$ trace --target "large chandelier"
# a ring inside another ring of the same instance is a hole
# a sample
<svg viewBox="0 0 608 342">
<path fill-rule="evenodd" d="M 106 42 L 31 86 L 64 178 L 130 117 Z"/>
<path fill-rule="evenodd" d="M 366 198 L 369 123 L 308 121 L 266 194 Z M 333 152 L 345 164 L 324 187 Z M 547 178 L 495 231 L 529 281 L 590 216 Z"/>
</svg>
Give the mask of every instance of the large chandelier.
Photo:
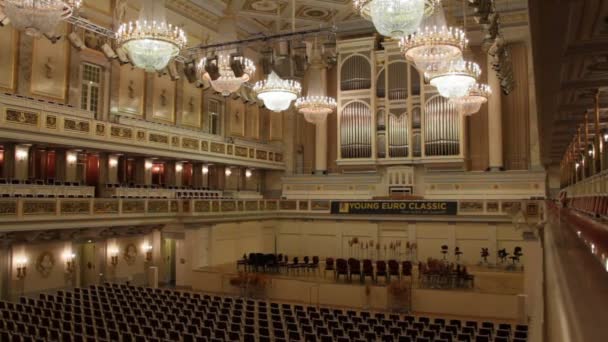
<svg viewBox="0 0 608 342">
<path fill-rule="evenodd" d="M 260 81 L 256 83 L 253 89 L 257 94 L 258 98 L 262 100 L 268 109 L 275 112 L 280 112 L 286 110 L 290 107 L 292 101 L 296 99 L 300 95 L 301 89 L 301 85 L 299 82 L 292 80 L 282 80 L 273 70 L 266 80 Z"/>
<path fill-rule="evenodd" d="M 466 96 L 471 88 L 474 86 L 481 73 L 480 67 L 477 63 L 460 60 L 455 61 L 450 61 L 448 65 L 438 71 L 427 72 L 425 76 L 430 80 L 430 84 L 436 87 L 441 96 L 451 99 Z"/>
<path fill-rule="evenodd" d="M 248 81 L 256 69 L 252 60 L 239 55 L 229 55 L 225 53 L 212 58 L 204 58 L 197 64 L 197 71 L 201 79 L 208 80 L 214 90 L 220 93 L 224 96 L 228 96 L 232 93 L 238 91 L 242 84 Z"/>
<path fill-rule="evenodd" d="M 400 44 L 402 51 L 407 59 L 413 62 L 418 69 L 422 71 L 427 71 L 430 67 L 434 69 L 441 69 L 450 61 L 462 58 L 462 52 L 465 48 L 468 42 L 463 31 L 457 28 L 443 26 L 439 28 L 435 26 L 430 27 L 426 27 L 408 36 L 401 39 Z"/>
<path fill-rule="evenodd" d="M 0 0 L 0 5 L 14 27 L 18 30 L 23 31 L 29 36 L 38 37 L 44 34 L 48 35 L 53 33 L 59 21 L 69 18 L 72 14 L 81 4 L 81 0 Z"/>
<path fill-rule="evenodd" d="M 353 0 L 353 7 L 358 14 L 364 19 L 371 20 L 371 8 L 370 3 L 375 0 Z M 424 0 L 425 4 L 425 15 L 430 15 L 434 11 L 435 7 L 441 3 L 441 0 Z"/>
<path fill-rule="evenodd" d="M 164 12 L 164 2 L 152 0 L 144 0 L 140 14 L 140 19 L 134 22 L 125 23 L 121 24 L 116 35 L 118 44 L 126 50 L 131 60 L 135 66 L 144 69 L 149 72 L 159 71 L 163 69 L 167 66 L 171 59 L 178 55 L 180 50 L 186 45 L 187 39 L 183 30 L 166 22 Z"/>
<path fill-rule="evenodd" d="M 492 93 L 491 88 L 486 84 L 477 83 L 472 87 L 470 89 L 468 95 L 458 98 L 451 99 L 450 102 L 457 106 L 464 115 L 471 115 L 476 113 L 480 110 L 482 105 L 487 102 Z"/>
<path fill-rule="evenodd" d="M 298 111 L 303 114 L 306 120 L 311 123 L 316 124 L 323 122 L 326 119 L 327 115 L 331 113 L 336 109 L 337 105 L 336 100 L 333 98 L 325 96 L 309 96 L 305 97 L 301 97 L 296 101 L 295 106 Z"/>
</svg>

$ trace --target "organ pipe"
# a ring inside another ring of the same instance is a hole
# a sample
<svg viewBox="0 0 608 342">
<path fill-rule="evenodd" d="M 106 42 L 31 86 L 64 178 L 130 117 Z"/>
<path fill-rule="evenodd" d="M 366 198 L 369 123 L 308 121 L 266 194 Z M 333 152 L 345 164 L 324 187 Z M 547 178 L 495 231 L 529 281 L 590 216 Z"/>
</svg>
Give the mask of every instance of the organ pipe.
<svg viewBox="0 0 608 342">
<path fill-rule="evenodd" d="M 460 154 L 460 118 L 456 107 L 449 103 L 447 99 L 439 96 L 435 96 L 428 101 L 425 107 L 426 125 L 424 128 L 425 134 L 425 150 L 427 156 L 451 156 Z"/>
<path fill-rule="evenodd" d="M 342 111 L 341 116 L 341 154 L 342 158 L 371 158 L 372 134 L 373 130 L 372 123 L 372 116 L 369 107 L 363 103 L 359 102 L 353 102 L 345 107 Z"/>
<path fill-rule="evenodd" d="M 408 150 L 409 146 L 408 145 L 409 138 L 408 125 L 409 127 L 408 117 L 407 113 L 397 116 L 391 113 L 389 116 L 389 155 L 392 157 L 407 157 L 409 152 Z"/>
</svg>

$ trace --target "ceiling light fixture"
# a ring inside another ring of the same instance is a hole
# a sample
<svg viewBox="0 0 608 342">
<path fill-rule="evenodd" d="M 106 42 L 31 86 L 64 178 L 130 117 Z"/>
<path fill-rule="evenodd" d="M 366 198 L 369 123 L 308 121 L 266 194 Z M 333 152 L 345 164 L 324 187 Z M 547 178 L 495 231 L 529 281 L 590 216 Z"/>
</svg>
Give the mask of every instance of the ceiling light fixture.
<svg viewBox="0 0 608 342">
<path fill-rule="evenodd" d="M 464 115 L 471 115 L 476 113 L 480 110 L 482 105 L 488 102 L 488 98 L 492 95 L 492 91 L 489 85 L 485 84 L 476 83 L 469 91 L 468 95 L 458 98 L 451 99 L 450 102 L 457 106 Z"/>
<path fill-rule="evenodd" d="M 298 111 L 303 114 L 306 120 L 307 121 L 314 124 L 322 123 L 326 119 L 328 114 L 332 113 L 337 107 L 336 99 L 330 97 L 324 96 L 308 96 L 300 98 L 296 101 L 295 106 Z"/>
<path fill-rule="evenodd" d="M 211 84 L 212 88 L 224 96 L 228 96 L 238 90 L 242 84 L 248 81 L 256 69 L 255 65 L 252 60 L 239 55 L 229 55 L 225 53 L 211 58 L 205 58 L 201 59 L 197 66 L 197 71 L 199 75 L 200 79 L 206 80 Z"/>
<path fill-rule="evenodd" d="M 0 5 L 13 26 L 20 31 L 24 31 L 28 36 L 39 37 L 44 34 L 52 35 L 59 22 L 70 17 L 75 9 L 79 8 L 82 0 L 1 0 Z"/>
<path fill-rule="evenodd" d="M 266 80 L 260 81 L 256 83 L 253 89 L 257 94 L 258 98 L 262 100 L 268 109 L 275 112 L 280 112 L 288 109 L 293 101 L 301 94 L 301 85 L 299 82 L 292 80 L 282 80 L 273 70 Z"/>
<path fill-rule="evenodd" d="M 440 5 L 431 15 L 423 20 L 422 28 L 408 36 L 401 39 L 400 44 L 403 53 L 408 60 L 414 63 L 419 70 L 424 72 L 432 68 L 431 70 L 438 70 L 444 67 L 452 60 L 461 59 L 464 50 L 468 43 L 465 32 L 460 29 L 452 27 L 447 27 L 443 9 Z"/>
<path fill-rule="evenodd" d="M 179 54 L 180 50 L 186 45 L 187 39 L 183 30 L 166 22 L 164 1 L 148 0 L 144 0 L 138 21 L 121 24 L 116 35 L 118 44 L 125 49 L 134 65 L 149 72 L 159 71 L 165 68 L 172 59 Z"/>
<path fill-rule="evenodd" d="M 481 73 L 480 67 L 477 63 L 460 60 L 452 61 L 442 70 L 435 72 L 428 72 L 424 75 L 430 80 L 430 84 L 437 88 L 441 96 L 451 99 L 466 96 L 471 88 L 475 85 Z"/>
</svg>

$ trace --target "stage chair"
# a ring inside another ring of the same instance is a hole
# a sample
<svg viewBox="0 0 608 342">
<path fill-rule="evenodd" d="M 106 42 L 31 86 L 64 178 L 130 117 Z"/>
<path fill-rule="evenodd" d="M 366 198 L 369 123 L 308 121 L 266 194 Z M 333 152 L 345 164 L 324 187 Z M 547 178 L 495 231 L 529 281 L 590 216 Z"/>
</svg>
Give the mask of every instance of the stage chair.
<svg viewBox="0 0 608 342">
<path fill-rule="evenodd" d="M 348 261 L 349 273 L 349 277 L 352 282 L 352 276 L 354 275 L 358 275 L 360 281 L 363 281 L 361 270 L 361 264 L 359 260 L 358 259 L 350 258 Z"/>
<path fill-rule="evenodd" d="M 347 260 L 340 258 L 336 260 L 336 266 L 335 275 L 336 279 L 339 279 L 340 275 L 344 275 L 347 279 L 349 275 L 348 270 L 348 265 Z"/>
<path fill-rule="evenodd" d="M 412 275 L 412 263 L 409 261 L 403 261 L 402 264 L 402 275 L 405 276 L 411 277 Z"/>
<path fill-rule="evenodd" d="M 373 282 L 375 280 L 373 266 L 372 261 L 369 259 L 365 259 L 363 260 L 363 264 L 362 271 L 360 276 L 364 281 L 366 277 L 370 276 Z M 350 261 L 349 259 L 349 263 L 350 265 Z"/>
<path fill-rule="evenodd" d="M 326 258 L 325 263 L 324 273 L 324 277 L 326 276 L 326 272 L 329 271 L 335 272 L 334 273 L 334 277 L 336 270 L 334 264 L 334 259 L 330 257 L 328 258 Z"/>
<path fill-rule="evenodd" d="M 313 256 L 312 259 L 312 263 L 308 265 L 308 269 L 317 272 L 319 268 L 319 257 L 317 256 Z"/>
<path fill-rule="evenodd" d="M 383 260 L 379 260 L 377 261 L 376 262 L 376 282 L 377 282 L 379 277 L 384 277 L 386 283 L 388 280 L 387 265 L 385 261 Z"/>
</svg>

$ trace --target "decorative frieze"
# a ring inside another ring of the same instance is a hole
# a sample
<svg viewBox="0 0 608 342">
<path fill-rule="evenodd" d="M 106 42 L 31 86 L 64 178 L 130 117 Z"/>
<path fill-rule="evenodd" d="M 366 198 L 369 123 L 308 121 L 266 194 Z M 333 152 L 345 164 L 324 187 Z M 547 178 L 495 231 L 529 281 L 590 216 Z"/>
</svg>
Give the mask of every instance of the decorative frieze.
<svg viewBox="0 0 608 342">
<path fill-rule="evenodd" d="M 280 209 L 283 210 L 297 210 L 297 201 L 295 200 L 284 200 L 280 202 Z"/>
<path fill-rule="evenodd" d="M 169 137 L 166 135 L 158 134 L 154 133 L 150 133 L 149 136 L 149 141 L 155 143 L 168 145 L 169 143 Z"/>
<path fill-rule="evenodd" d="M 459 210 L 462 212 L 482 212 L 483 210 L 483 201 L 462 201 L 464 202 L 460 202 Z"/>
<path fill-rule="evenodd" d="M 140 141 L 145 141 L 146 139 L 146 135 L 145 131 L 142 131 L 138 130 L 137 133 L 137 140 Z"/>
<path fill-rule="evenodd" d="M 3 201 L 1 202 L 0 203 L 0 214 L 1 216 L 10 215 L 16 215 L 17 213 L 17 203 L 13 201 Z"/>
<path fill-rule="evenodd" d="M 248 155 L 248 150 L 246 147 L 240 146 L 236 146 L 235 149 L 235 156 L 242 157 L 247 157 Z"/>
<path fill-rule="evenodd" d="M 57 117 L 52 115 L 47 115 L 46 118 L 46 127 L 50 129 L 57 129 Z"/>
<path fill-rule="evenodd" d="M 168 213 L 169 209 L 168 206 L 168 202 L 164 200 L 156 201 L 158 200 L 152 200 L 148 201 L 148 213 Z"/>
<path fill-rule="evenodd" d="M 256 150 L 256 159 L 263 160 L 267 160 L 267 152 L 262 150 Z"/>
<path fill-rule="evenodd" d="M 142 200 L 127 200 L 122 202 L 122 213 L 144 213 L 145 211 L 145 202 Z"/>
<path fill-rule="evenodd" d="M 23 203 L 23 215 L 54 215 L 56 210 L 56 201 L 27 201 Z"/>
<path fill-rule="evenodd" d="M 278 209 L 277 201 L 272 201 L 272 200 L 270 201 L 266 201 L 265 204 L 265 209 L 268 211 L 273 211 Z"/>
<path fill-rule="evenodd" d="M 89 212 L 89 201 L 73 201 L 69 200 L 71 201 L 62 201 L 60 206 L 61 210 L 61 214 L 73 215 L 84 214 L 88 214 Z"/>
<path fill-rule="evenodd" d="M 116 126 L 112 126 L 111 129 L 111 136 L 113 137 L 125 139 L 132 139 L 133 137 L 133 130 L 130 128 Z"/>
<path fill-rule="evenodd" d="M 306 201 L 300 201 L 298 206 L 300 211 L 301 210 L 307 211 L 308 209 L 308 202 Z"/>
<path fill-rule="evenodd" d="M 88 133 L 90 129 L 90 123 L 87 121 L 79 121 L 72 119 L 66 119 L 68 118 L 64 119 L 64 129 L 70 131 L 72 131 L 80 133 Z"/>
<path fill-rule="evenodd" d="M 236 211 L 236 203 L 233 201 L 222 201 L 221 204 L 221 211 L 223 212 L 227 212 Z"/>
<path fill-rule="evenodd" d="M 330 210 L 330 205 L 331 207 L 330 201 L 324 200 L 315 200 L 311 201 L 311 210 L 316 211 L 325 211 Z"/>
<path fill-rule="evenodd" d="M 225 150 L 226 146 L 225 144 L 221 143 L 212 142 L 211 145 L 211 152 L 225 154 Z"/>
<path fill-rule="evenodd" d="M 233 145 L 228 145 L 227 148 L 227 154 L 229 155 L 233 155 Z"/>
<path fill-rule="evenodd" d="M 5 113 L 5 118 L 7 122 L 28 125 L 37 126 L 39 119 L 39 114 L 38 113 L 23 111 L 12 109 L 7 109 Z"/>
<path fill-rule="evenodd" d="M 185 148 L 193 150 L 198 150 L 199 148 L 199 141 L 195 139 L 187 138 L 182 138 L 182 147 Z"/>
<path fill-rule="evenodd" d="M 105 136 L 106 134 L 106 125 L 101 123 L 97 123 L 96 126 L 96 135 L 101 136 Z"/>
<path fill-rule="evenodd" d="M 256 201 L 245 201 L 245 210 L 248 211 L 257 211 L 258 209 L 258 202 Z"/>
<path fill-rule="evenodd" d="M 96 214 L 111 214 L 118 213 L 119 211 L 119 202 L 116 200 L 96 200 L 93 207 L 93 212 Z"/>
<path fill-rule="evenodd" d="M 502 202 L 502 212 L 505 213 L 517 213 L 521 208 L 521 202 L 517 201 L 504 201 L 506 202 Z"/>
<path fill-rule="evenodd" d="M 202 141 L 201 144 L 201 151 L 205 151 L 205 152 L 209 151 L 209 143 L 206 141 Z"/>
<path fill-rule="evenodd" d="M 170 202 L 170 212 L 173 213 L 178 213 L 179 211 L 179 207 L 178 202 L 179 201 L 173 200 L 171 201 Z"/>
<path fill-rule="evenodd" d="M 193 211 L 197 212 L 206 213 L 211 211 L 211 203 L 208 201 L 195 201 L 194 208 L 196 209 Z"/>
<path fill-rule="evenodd" d="M 171 144 L 173 147 L 177 147 L 181 146 L 179 144 L 179 137 L 174 136 L 172 137 L 171 138 Z"/>
</svg>

